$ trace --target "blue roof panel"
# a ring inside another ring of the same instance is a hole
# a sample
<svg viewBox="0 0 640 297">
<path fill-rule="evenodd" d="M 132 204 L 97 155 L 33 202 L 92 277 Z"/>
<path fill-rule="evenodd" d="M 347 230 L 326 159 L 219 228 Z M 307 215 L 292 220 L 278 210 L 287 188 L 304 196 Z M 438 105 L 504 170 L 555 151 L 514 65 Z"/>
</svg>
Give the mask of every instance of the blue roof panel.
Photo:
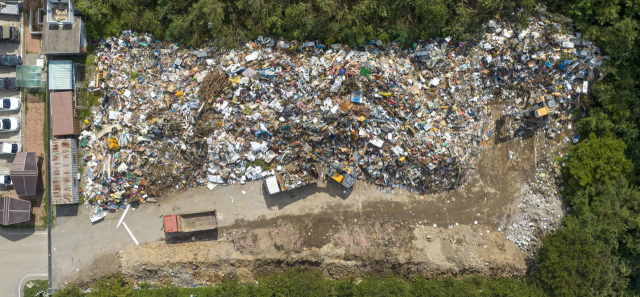
<svg viewBox="0 0 640 297">
<path fill-rule="evenodd" d="M 49 61 L 48 76 L 48 82 L 49 90 L 73 90 L 73 83 L 72 79 L 73 71 L 72 67 L 73 67 L 72 61 L 68 60 L 53 60 Z"/>
</svg>

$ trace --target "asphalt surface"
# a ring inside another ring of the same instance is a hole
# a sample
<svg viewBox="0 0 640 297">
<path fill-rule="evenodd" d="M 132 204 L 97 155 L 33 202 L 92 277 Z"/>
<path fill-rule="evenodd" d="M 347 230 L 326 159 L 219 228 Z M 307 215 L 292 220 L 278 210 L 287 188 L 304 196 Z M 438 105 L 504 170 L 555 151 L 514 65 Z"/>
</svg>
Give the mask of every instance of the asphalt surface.
<svg viewBox="0 0 640 297">
<path fill-rule="evenodd" d="M 21 290 L 27 281 L 34 279 L 47 279 L 47 249 L 47 232 L 42 230 L 28 229 L 0 229 L 0 269 L 0 296 L 20 296 Z M 21 43 L 24 38 L 24 28 L 21 24 L 21 16 L 0 15 L 0 26 L 12 25 L 20 29 L 21 42 L 16 42 L 0 41 L 0 55 L 17 54 L 24 56 L 24 47 Z M 24 105 L 19 112 L 0 112 L 0 117 L 16 117 L 20 119 L 21 125 L 20 131 L 0 133 L 0 141 L 19 142 L 23 144 L 25 130 L 24 115 Z M 0 156 L 0 173 L 8 173 L 14 156 Z M 16 77 L 16 67 L 0 67 L 0 78 Z M 21 98 L 21 91 L 0 89 L 0 98 L 9 97 Z M 0 188 L 0 194 L 8 189 Z"/>
<path fill-rule="evenodd" d="M 31 229 L 0 229 L 0 269 L 0 288 L 1 296 L 19 296 L 19 290 L 28 279 L 46 279 L 47 273 L 47 232 Z"/>
<path fill-rule="evenodd" d="M 162 216 L 167 215 L 200 211 L 218 210 L 219 227 L 223 230 L 237 221 L 253 221 L 262 218 L 272 218 L 281 213 L 280 209 L 315 192 L 313 188 L 308 188 L 266 197 L 261 191 L 262 181 L 250 182 L 243 186 L 235 185 L 217 188 L 210 192 L 207 188 L 190 189 L 163 199 L 158 203 L 147 203 L 134 210 L 129 210 L 124 220 L 139 244 L 165 239 Z M 99 256 L 108 253 L 118 252 L 135 243 L 123 225 L 116 227 L 124 211 L 110 213 L 101 221 L 91 224 L 89 217 L 95 208 L 87 205 L 56 206 L 56 221 L 52 231 L 52 283 L 54 290 L 64 287 L 64 280 L 71 275 L 79 273 Z M 342 202 L 343 198 L 334 197 L 322 202 Z M 288 209 L 301 211 L 307 207 L 290 206 Z M 342 193 L 342 188 L 335 184 L 335 194 Z M 302 194 L 307 193 L 291 199 L 291 193 Z"/>
<path fill-rule="evenodd" d="M 146 203 L 134 210 L 129 210 L 124 220 L 139 244 L 174 238 L 165 238 L 162 216 L 168 215 L 201 211 L 217 210 L 219 233 L 224 236 L 225 229 L 236 224 L 274 218 L 280 215 L 295 215 L 322 212 L 325 206 L 342 205 L 347 208 L 355 208 L 364 199 L 378 199 L 371 195 L 371 189 L 363 185 L 357 185 L 353 196 L 351 190 L 346 190 L 337 183 L 327 185 L 322 182 L 297 189 L 268 196 L 262 190 L 262 180 L 241 185 L 218 187 L 211 191 L 206 188 L 188 189 L 161 199 L 159 203 Z M 122 224 L 116 228 L 124 211 L 110 213 L 101 221 L 91 224 L 89 217 L 95 208 L 87 205 L 66 205 L 56 207 L 56 221 L 52 231 L 52 284 L 54 289 L 61 289 L 69 277 L 80 274 L 98 257 L 106 253 L 120 252 L 127 246 L 135 245 L 134 241 Z M 186 240 L 191 239 L 189 233 Z"/>
<path fill-rule="evenodd" d="M 13 142 L 22 143 L 23 147 L 24 147 L 23 139 L 25 123 L 24 122 L 24 107 L 23 105 L 19 111 L 0 111 L 0 118 L 9 117 L 17 117 L 20 121 L 20 130 L 15 132 L 0 132 L 0 142 Z M 13 42 L 0 40 L 0 55 L 10 55 L 17 54 L 22 55 L 23 47 L 20 42 Z M 0 15 L 0 26 L 13 26 L 21 30 L 20 16 Z M 0 174 L 9 173 L 15 155 L 0 155 Z M 14 97 L 21 99 L 21 90 L 6 90 L 0 86 L 0 98 Z M 16 77 L 16 67 L 8 67 L 0 66 L 0 78 L 12 77 Z M 12 188 L 8 189 L 0 186 L 0 193 L 1 193 L 7 190 L 12 190 Z M 20 36 L 23 36 L 22 31 Z"/>
</svg>

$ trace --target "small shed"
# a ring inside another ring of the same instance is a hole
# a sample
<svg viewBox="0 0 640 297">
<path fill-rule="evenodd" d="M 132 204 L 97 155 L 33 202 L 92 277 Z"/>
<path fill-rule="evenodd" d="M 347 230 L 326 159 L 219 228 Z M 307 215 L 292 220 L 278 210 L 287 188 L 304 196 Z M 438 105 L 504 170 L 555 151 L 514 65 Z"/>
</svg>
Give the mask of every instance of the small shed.
<svg viewBox="0 0 640 297">
<path fill-rule="evenodd" d="M 79 123 L 75 115 L 73 100 L 73 92 L 69 91 L 64 91 L 60 92 L 50 92 L 51 110 L 51 119 L 52 135 L 56 136 L 80 134 L 80 128 Z"/>
<path fill-rule="evenodd" d="M 14 185 L 14 189 L 19 196 L 35 196 L 38 183 L 39 170 L 38 165 L 38 159 L 35 152 L 20 152 L 17 153 L 11 166 L 10 173 L 11 179 Z"/>
<path fill-rule="evenodd" d="M 48 78 L 49 90 L 61 91 L 72 90 L 73 88 L 73 65 L 72 61 L 68 60 L 53 60 L 49 61 Z"/>
<path fill-rule="evenodd" d="M 30 201 L 22 200 L 14 198 L 8 197 L 0 197 L 0 224 L 4 225 L 8 225 L 22 222 L 29 221 L 31 216 L 31 205 Z"/>
<path fill-rule="evenodd" d="M 77 149 L 77 140 L 73 139 L 51 139 L 50 143 L 51 183 L 51 200 L 52 204 L 71 204 L 79 202 L 78 168 Z"/>
</svg>

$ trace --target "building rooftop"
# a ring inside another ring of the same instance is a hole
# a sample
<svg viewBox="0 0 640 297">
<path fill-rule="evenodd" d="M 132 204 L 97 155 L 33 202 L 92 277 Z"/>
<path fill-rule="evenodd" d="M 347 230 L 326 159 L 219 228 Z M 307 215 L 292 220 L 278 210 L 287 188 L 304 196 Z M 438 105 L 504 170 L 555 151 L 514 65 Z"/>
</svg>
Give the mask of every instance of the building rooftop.
<svg viewBox="0 0 640 297">
<path fill-rule="evenodd" d="M 51 92 L 50 96 L 51 102 L 51 123 L 52 135 L 57 136 L 79 134 L 79 125 L 74 113 L 73 100 L 73 93 L 69 90 L 64 92 Z"/>
<path fill-rule="evenodd" d="M 68 0 L 47 0 L 47 24 L 59 24 L 72 25 L 74 17 L 74 5 Z"/>
<path fill-rule="evenodd" d="M 73 90 L 73 64 L 71 60 L 49 60 L 48 79 L 48 86 L 49 90 L 61 91 L 64 90 Z"/>
<path fill-rule="evenodd" d="M 53 204 L 70 204 L 79 202 L 79 192 L 78 181 L 76 177 L 78 173 L 77 148 L 77 143 L 75 139 L 51 139 L 50 143 L 51 169 L 51 200 Z"/>
<path fill-rule="evenodd" d="M 42 50 L 44 54 L 56 54 L 60 55 L 69 54 L 86 54 L 86 37 L 84 31 L 84 23 L 80 16 L 74 16 L 73 20 L 73 24 L 59 24 L 45 23 L 44 26 L 42 41 Z"/>
<path fill-rule="evenodd" d="M 4 225 L 8 225 L 22 222 L 29 221 L 31 216 L 31 204 L 29 201 L 17 199 L 9 197 L 0 197 L 0 224 Z"/>
<path fill-rule="evenodd" d="M 16 193 L 20 196 L 35 196 L 38 184 L 39 171 L 38 164 L 38 160 L 35 152 L 18 152 L 15 157 L 10 169 L 10 174 Z"/>
</svg>

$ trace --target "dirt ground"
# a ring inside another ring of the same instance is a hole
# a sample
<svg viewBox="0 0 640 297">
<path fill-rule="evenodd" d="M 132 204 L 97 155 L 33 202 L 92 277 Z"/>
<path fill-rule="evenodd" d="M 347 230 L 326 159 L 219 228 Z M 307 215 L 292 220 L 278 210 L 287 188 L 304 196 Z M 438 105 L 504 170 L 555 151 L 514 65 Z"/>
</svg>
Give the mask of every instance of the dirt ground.
<svg viewBox="0 0 640 297">
<path fill-rule="evenodd" d="M 26 32 L 24 33 L 25 38 L 26 52 L 29 54 L 37 54 L 41 53 L 41 35 L 31 35 L 29 28 L 29 21 L 25 17 L 25 22 L 26 22 L 24 27 Z M 28 18 L 29 14 L 29 11 L 33 11 L 33 17 L 37 19 L 38 8 L 43 8 L 44 6 L 42 0 L 27 0 L 27 9 L 25 12 Z M 41 31 L 43 30 L 42 26 L 38 24 L 36 20 L 34 20 L 33 27 L 35 31 Z"/>
<path fill-rule="evenodd" d="M 39 96 L 27 93 L 27 106 L 28 110 L 26 113 L 26 130 L 25 145 L 24 151 L 35 152 L 37 156 L 45 156 L 43 128 L 46 117 L 44 110 L 45 110 L 45 104 Z"/>
<path fill-rule="evenodd" d="M 505 138 L 499 112 L 494 112 L 493 137 L 481 155 L 465 164 L 467 173 L 462 186 L 453 191 L 424 196 L 402 190 L 383 189 L 359 181 L 353 189 L 348 190 L 324 181 L 297 191 L 277 194 L 289 196 L 273 200 L 254 184 L 218 188 L 211 192 L 183 191 L 160 199 L 158 204 L 171 205 L 173 213 L 201 210 L 209 206 L 191 204 L 195 195 L 209 195 L 217 201 L 226 200 L 225 209 L 218 208 L 219 229 L 128 247 L 117 253 L 118 262 L 107 267 L 98 261 L 86 267 L 85 272 L 75 274 L 64 281 L 87 286 L 97 277 L 113 272 L 121 272 L 138 282 L 163 283 L 169 282 L 179 286 L 198 284 L 213 284 L 236 277 L 244 281 L 253 281 L 256 277 L 294 267 L 320 269 L 327 278 L 361 277 L 374 273 L 380 274 L 395 273 L 411 278 L 420 275 L 429 277 L 479 275 L 499 277 L 524 277 L 535 268 L 531 264 L 541 236 L 559 227 L 564 212 L 561 197 L 557 190 L 561 181 L 559 171 L 551 162 L 552 158 L 566 151 L 573 130 L 566 129 L 552 140 L 530 130 L 512 139 Z M 245 202 L 237 197 L 245 196 L 264 197 L 262 202 Z M 528 245 L 516 245 L 517 240 L 526 240 Z"/>
<path fill-rule="evenodd" d="M 27 93 L 26 95 L 27 101 L 27 109 L 25 119 L 25 139 L 23 151 L 30 152 L 35 152 L 37 156 L 44 158 L 45 154 L 44 143 L 43 127 L 46 116 L 44 111 L 45 105 L 40 97 L 38 96 Z M 44 191 L 40 190 L 32 200 L 32 219 L 29 223 L 37 225 L 42 224 L 41 219 L 47 213 L 42 202 Z M 42 166 L 41 170 L 43 179 L 46 171 L 46 162 L 42 162 Z M 40 185 L 44 185 L 44 180 L 40 180 Z"/>
</svg>

